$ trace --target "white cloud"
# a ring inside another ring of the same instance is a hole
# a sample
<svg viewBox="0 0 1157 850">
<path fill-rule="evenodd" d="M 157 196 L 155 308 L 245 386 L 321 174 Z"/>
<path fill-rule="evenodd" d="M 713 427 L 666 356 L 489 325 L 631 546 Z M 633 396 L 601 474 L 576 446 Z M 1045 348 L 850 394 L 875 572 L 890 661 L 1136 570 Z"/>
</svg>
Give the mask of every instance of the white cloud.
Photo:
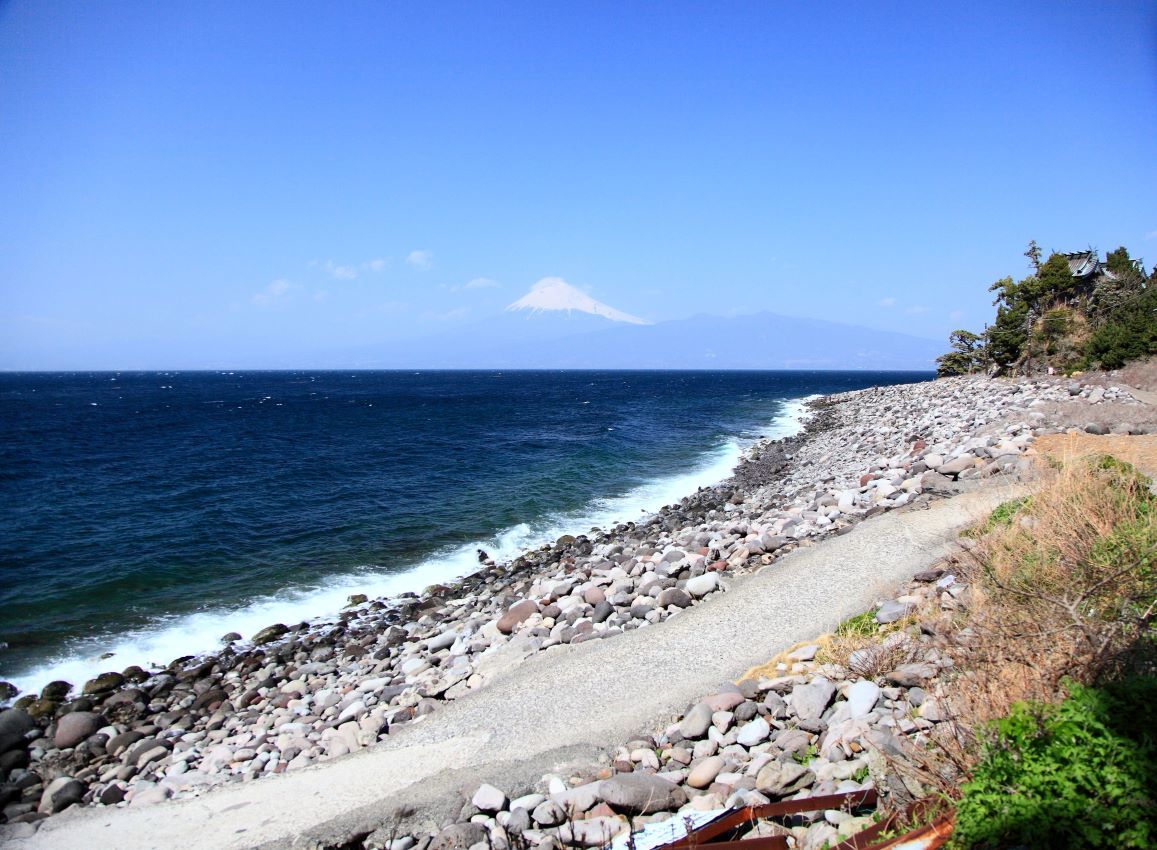
<svg viewBox="0 0 1157 850">
<path fill-rule="evenodd" d="M 316 260 L 310 261 L 308 265 L 311 268 L 316 268 L 320 269 L 333 278 L 341 280 L 352 280 L 358 278 L 360 271 L 366 271 L 380 273 L 386 269 L 388 262 L 385 258 L 375 258 L 359 263 L 339 263 L 331 259 L 323 262 Z"/>
<path fill-rule="evenodd" d="M 278 279 L 273 281 L 261 291 L 252 296 L 251 302 L 260 307 L 266 307 L 270 306 L 290 293 L 302 287 L 285 279 Z"/>
<path fill-rule="evenodd" d="M 328 300 L 330 296 L 329 290 L 320 290 L 314 293 L 314 300 L 318 302 L 323 302 Z"/>
<path fill-rule="evenodd" d="M 949 319 L 954 322 L 957 322 L 961 320 L 965 317 L 964 311 L 960 310 L 952 310 L 949 314 Z"/>
<path fill-rule="evenodd" d="M 461 306 L 442 313 L 430 314 L 430 318 L 440 321 L 449 321 L 463 318 L 471 312 L 471 308 L 467 306 Z"/>
<path fill-rule="evenodd" d="M 881 299 L 877 302 L 877 306 L 887 308 L 893 307 L 896 303 L 896 299 L 893 297 L 886 297 Z"/>
<path fill-rule="evenodd" d="M 1144 235 L 1144 239 L 1147 241 L 1157 239 L 1157 230 L 1153 230 Z"/>
<path fill-rule="evenodd" d="M 923 314 L 928 312 L 928 307 L 921 305 L 912 305 L 905 310 L 906 314 L 915 315 Z"/>
<path fill-rule="evenodd" d="M 472 289 L 495 288 L 500 287 L 499 283 L 492 279 L 484 277 L 477 277 L 469 281 L 463 285 L 463 289 Z"/>
<path fill-rule="evenodd" d="M 415 250 L 410 252 L 406 258 L 406 263 L 419 271 L 427 271 L 432 267 L 433 253 L 428 250 Z"/>
<path fill-rule="evenodd" d="M 349 280 L 357 278 L 358 273 L 357 268 L 351 265 L 346 265 L 338 264 L 329 259 L 323 266 L 324 270 L 332 277 L 339 279 Z"/>
</svg>

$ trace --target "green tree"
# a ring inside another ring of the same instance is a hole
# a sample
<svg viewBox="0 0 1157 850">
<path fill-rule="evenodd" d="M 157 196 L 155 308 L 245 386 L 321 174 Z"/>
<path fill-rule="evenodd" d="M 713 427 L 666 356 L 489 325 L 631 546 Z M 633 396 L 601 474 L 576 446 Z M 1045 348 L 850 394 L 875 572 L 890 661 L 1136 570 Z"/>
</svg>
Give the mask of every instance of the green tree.
<svg viewBox="0 0 1157 850">
<path fill-rule="evenodd" d="M 1036 279 L 1036 283 L 1027 294 L 1031 296 L 1030 310 L 1037 311 L 1049 307 L 1052 302 L 1069 298 L 1075 286 L 1075 281 L 1071 273 L 1068 260 L 1063 254 L 1053 253 L 1041 267 Z"/>
<path fill-rule="evenodd" d="M 994 323 L 986 329 L 985 335 L 990 359 L 1003 371 L 1007 371 L 1019 361 L 1028 338 L 1028 320 L 1029 314 L 1027 306 L 1022 300 L 1009 306 L 999 305 Z"/>
<path fill-rule="evenodd" d="M 1099 320 L 1106 320 L 1134 300 L 1140 297 L 1147 284 L 1140 267 L 1141 263 L 1130 258 L 1126 248 L 1120 247 L 1107 255 L 1106 265 L 1110 272 L 1097 281 L 1090 300 L 1090 313 Z"/>
<path fill-rule="evenodd" d="M 937 358 L 938 367 L 937 372 L 938 377 L 945 377 L 973 373 L 983 368 L 986 359 L 983 344 L 984 338 L 980 335 L 964 330 L 954 330 L 949 336 L 949 341 L 953 351 Z"/>
<path fill-rule="evenodd" d="M 1002 278 L 991 285 L 988 291 L 997 293 L 993 303 L 997 308 L 996 320 L 985 331 L 986 349 L 990 360 L 1003 372 L 1018 362 L 1028 338 L 1030 323 L 1029 301 L 1039 285 L 1037 276 L 1031 276 L 1015 283 L 1011 277 Z"/>
<path fill-rule="evenodd" d="M 1116 369 L 1133 360 L 1157 353 L 1157 286 L 1147 285 L 1133 296 L 1125 300 L 1100 316 L 1085 348 L 1086 358 L 1090 365 L 1097 365 L 1105 369 Z"/>
<path fill-rule="evenodd" d="M 1035 272 L 1039 273 L 1041 266 L 1041 260 L 1042 252 L 1035 239 L 1030 241 L 1028 248 L 1024 254 L 1029 260 Z"/>
<path fill-rule="evenodd" d="M 1132 258 L 1123 246 L 1108 253 L 1105 263 L 1107 270 L 1090 289 L 1072 276 L 1067 256 L 1054 252 L 1042 263 L 1041 252 L 1034 239 L 1025 253 L 1036 272 L 1018 281 L 1005 276 L 988 287 L 995 295 L 996 318 L 980 338 L 966 331 L 956 331 L 949 337 L 953 350 L 937 359 L 939 375 L 965 374 L 993 364 L 1002 373 L 1051 367 L 1065 371 L 1088 367 L 1117 368 L 1131 360 L 1157 352 L 1157 266 L 1147 279 L 1140 261 Z"/>
<path fill-rule="evenodd" d="M 1106 267 L 1116 276 L 1142 276 L 1143 261 L 1139 260 L 1133 260 L 1125 246 L 1121 246 L 1106 255 Z"/>
</svg>

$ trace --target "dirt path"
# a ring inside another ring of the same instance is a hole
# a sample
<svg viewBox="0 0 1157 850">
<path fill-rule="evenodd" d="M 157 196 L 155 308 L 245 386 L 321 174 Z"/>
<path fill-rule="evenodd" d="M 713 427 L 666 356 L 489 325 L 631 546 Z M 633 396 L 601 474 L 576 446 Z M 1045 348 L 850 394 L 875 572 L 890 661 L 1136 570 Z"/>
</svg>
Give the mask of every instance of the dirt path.
<svg viewBox="0 0 1157 850">
<path fill-rule="evenodd" d="M 118 850 L 331 846 L 387 823 L 399 805 L 413 805 L 439 823 L 482 781 L 489 781 L 508 791 L 529 787 L 545 773 L 593 762 L 601 751 L 680 713 L 689 703 L 792 644 L 832 628 L 839 621 L 869 608 L 877 596 L 949 553 L 958 530 L 1016 492 L 1006 485 L 992 483 L 927 508 L 892 512 L 860 524 L 852 533 L 801 549 L 752 576 L 727 580 L 728 591 L 655 627 L 630 632 L 610 640 L 559 647 L 502 670 L 484 689 L 454 702 L 419 723 L 401 729 L 377 748 L 296 772 L 215 790 L 198 799 L 137 808 L 71 809 L 47 822 L 31 839 L 11 842 L 17 848 L 108 848 Z"/>
</svg>

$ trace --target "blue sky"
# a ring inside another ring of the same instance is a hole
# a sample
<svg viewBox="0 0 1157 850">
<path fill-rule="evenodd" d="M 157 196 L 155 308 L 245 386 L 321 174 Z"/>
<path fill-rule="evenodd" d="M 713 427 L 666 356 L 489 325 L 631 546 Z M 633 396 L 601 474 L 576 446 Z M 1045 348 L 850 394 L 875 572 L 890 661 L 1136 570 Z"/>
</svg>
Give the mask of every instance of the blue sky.
<svg viewBox="0 0 1157 850">
<path fill-rule="evenodd" d="M 764 310 L 832 319 L 938 338 L 959 325 L 978 329 L 991 314 L 989 282 L 1026 269 L 1022 251 L 1032 237 L 1046 249 L 1127 248 L 1157 263 L 1157 9 L 1150 3 L 809 4 L 797 3 L 7 3 L 0 15 L 0 368 L 114 368 L 314 362 L 319 352 L 429 334 L 492 315 L 546 276 L 560 276 L 614 307 L 653 320 Z"/>
</svg>

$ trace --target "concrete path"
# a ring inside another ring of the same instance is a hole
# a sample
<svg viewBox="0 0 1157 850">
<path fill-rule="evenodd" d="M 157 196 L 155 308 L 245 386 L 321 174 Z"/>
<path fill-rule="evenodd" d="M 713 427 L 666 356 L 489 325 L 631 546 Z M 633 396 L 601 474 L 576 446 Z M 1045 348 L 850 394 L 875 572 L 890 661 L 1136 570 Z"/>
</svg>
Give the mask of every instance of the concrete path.
<svg viewBox="0 0 1157 850">
<path fill-rule="evenodd" d="M 197 799 L 135 808 L 70 809 L 48 821 L 32 839 L 11 842 L 17 848 L 75 848 L 120 850 L 332 846 L 388 823 L 400 806 L 413 806 L 435 823 L 453 814 L 480 781 L 488 781 L 508 791 L 527 789 L 545 773 L 594 762 L 602 751 L 672 719 L 692 702 L 794 643 L 831 629 L 841 620 L 867 609 L 876 598 L 950 552 L 958 530 L 1014 494 L 1007 485 L 993 483 L 922 509 L 895 511 L 859 524 L 853 532 L 792 553 L 753 576 L 727 580 L 728 590 L 664 623 L 609 639 L 553 649 L 503 672 L 484 687 L 395 734 L 374 749 L 292 773 L 217 789 Z"/>
</svg>

